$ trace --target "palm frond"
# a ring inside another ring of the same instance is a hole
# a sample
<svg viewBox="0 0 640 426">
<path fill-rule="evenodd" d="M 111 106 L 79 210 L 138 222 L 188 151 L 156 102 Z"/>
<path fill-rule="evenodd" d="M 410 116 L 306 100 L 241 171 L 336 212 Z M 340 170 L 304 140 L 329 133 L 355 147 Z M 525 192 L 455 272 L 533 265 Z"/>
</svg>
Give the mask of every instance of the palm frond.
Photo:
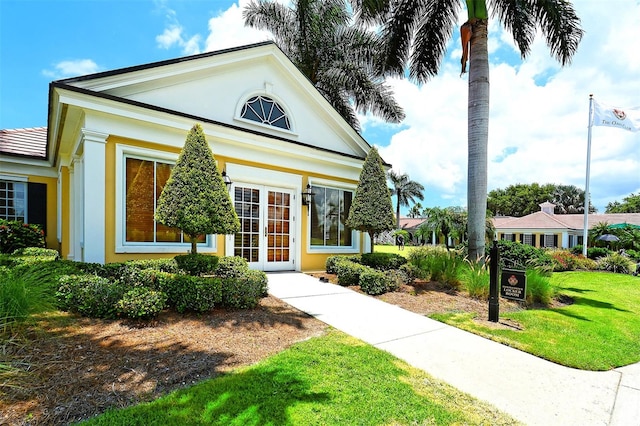
<svg viewBox="0 0 640 426">
<path fill-rule="evenodd" d="M 397 0 L 393 5 L 384 23 L 383 32 L 383 38 L 386 42 L 382 52 L 381 64 L 383 72 L 391 74 L 403 75 L 406 63 L 409 58 L 411 48 L 414 34 L 416 29 L 416 24 L 424 14 L 426 7 L 424 0 Z"/>
<path fill-rule="evenodd" d="M 560 62 L 562 66 L 570 64 L 572 58 L 578 47 L 580 41 L 584 33 L 580 25 L 580 21 L 571 3 L 567 0 L 557 0 L 535 1 L 531 0 L 531 9 L 537 25 L 541 30 L 553 57 Z"/>
<path fill-rule="evenodd" d="M 428 6 L 422 11 L 422 15 L 415 36 L 415 40 L 410 62 L 410 77 L 420 82 L 424 82 L 437 74 L 442 59 L 446 50 L 447 43 L 451 37 L 453 30 L 456 25 L 460 8 L 460 2 L 456 0 L 438 0 L 429 2 Z"/>
<path fill-rule="evenodd" d="M 536 34 L 536 27 L 529 0 L 494 0 L 491 7 L 493 17 L 497 16 L 504 26 L 512 35 L 520 51 L 522 59 L 527 56 Z"/>
</svg>

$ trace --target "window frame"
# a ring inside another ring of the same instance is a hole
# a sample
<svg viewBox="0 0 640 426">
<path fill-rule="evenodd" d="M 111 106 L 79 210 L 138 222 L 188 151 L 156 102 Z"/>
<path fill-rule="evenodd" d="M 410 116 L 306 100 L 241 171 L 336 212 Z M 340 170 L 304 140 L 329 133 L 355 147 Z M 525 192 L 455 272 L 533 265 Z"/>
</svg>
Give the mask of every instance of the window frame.
<svg viewBox="0 0 640 426">
<path fill-rule="evenodd" d="M 14 185 L 19 184 L 23 185 L 23 196 L 22 200 L 23 204 L 23 216 L 20 217 L 23 219 L 18 219 L 18 216 L 15 215 L 11 218 L 5 215 L 1 216 L 0 217 L 5 220 L 12 221 L 21 221 L 24 223 L 28 223 L 28 179 L 24 177 L 16 176 L 12 176 L 0 175 L 0 181 L 5 183 Z M 15 211 L 15 187 L 13 190 L 14 195 L 12 199 L 14 206 Z M 10 198 L 3 198 L 8 201 Z M 6 208 L 10 207 L 7 204 Z"/>
<path fill-rule="evenodd" d="M 178 154 L 119 144 L 116 148 L 116 168 L 115 219 L 115 253 L 174 253 L 187 252 L 191 246 L 190 242 L 173 243 L 159 242 L 138 242 L 126 241 L 126 164 L 127 158 L 164 163 L 174 165 L 178 158 Z M 217 252 L 217 234 L 208 234 L 205 243 L 198 243 L 198 251 L 205 253 Z"/>
<path fill-rule="evenodd" d="M 268 129 L 289 135 L 293 135 L 297 136 L 295 121 L 292 114 L 290 113 L 291 109 L 276 95 L 269 91 L 254 91 L 246 94 L 242 96 L 236 107 L 235 120 L 252 125 L 258 126 L 262 129 Z M 267 124 L 247 118 L 243 118 L 242 113 L 244 108 L 250 100 L 258 96 L 261 97 L 268 98 L 276 104 L 283 112 L 289 124 L 289 129 Z"/>
<path fill-rule="evenodd" d="M 307 206 L 308 211 L 307 232 L 307 251 L 310 253 L 343 253 L 345 254 L 360 253 L 360 232 L 353 229 L 351 231 L 351 240 L 352 244 L 349 246 L 342 246 L 312 245 L 312 231 L 311 206 Z M 309 178 L 309 184 L 313 187 L 322 187 L 342 191 L 347 191 L 352 193 L 352 203 L 355 196 L 355 192 L 357 185 L 348 183 L 315 178 L 313 179 Z"/>
</svg>

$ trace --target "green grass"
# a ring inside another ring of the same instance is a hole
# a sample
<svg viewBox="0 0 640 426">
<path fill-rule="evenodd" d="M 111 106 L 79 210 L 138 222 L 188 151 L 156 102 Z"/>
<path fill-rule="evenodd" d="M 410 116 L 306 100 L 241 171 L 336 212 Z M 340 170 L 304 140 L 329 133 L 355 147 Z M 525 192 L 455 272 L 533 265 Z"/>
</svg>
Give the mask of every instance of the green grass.
<svg viewBox="0 0 640 426">
<path fill-rule="evenodd" d="M 557 288 L 559 293 L 573 298 L 574 304 L 550 309 L 532 309 L 500 314 L 500 318 L 513 320 L 520 324 L 522 330 L 510 329 L 490 329 L 473 321 L 473 314 L 465 313 L 437 314 L 432 318 L 498 341 L 560 364 L 586 370 L 606 370 L 640 361 L 640 278 L 628 275 L 597 272 L 565 272 L 552 274 L 551 284 Z"/>
<path fill-rule="evenodd" d="M 397 425 L 450 424 L 517 424 L 514 420 L 491 407 L 470 397 L 381 351 L 337 331 L 331 331 L 327 335 L 300 343 L 251 367 L 177 391 L 155 401 L 120 410 L 113 410 L 84 423 L 88 425 L 200 425 Z"/>
</svg>

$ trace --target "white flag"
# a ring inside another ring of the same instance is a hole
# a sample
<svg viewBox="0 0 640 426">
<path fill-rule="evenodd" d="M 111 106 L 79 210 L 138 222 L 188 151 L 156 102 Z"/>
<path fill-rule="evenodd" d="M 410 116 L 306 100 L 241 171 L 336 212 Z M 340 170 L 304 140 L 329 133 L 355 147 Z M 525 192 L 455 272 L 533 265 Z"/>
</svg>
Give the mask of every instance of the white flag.
<svg viewBox="0 0 640 426">
<path fill-rule="evenodd" d="M 634 132 L 640 131 L 640 107 L 630 108 L 617 108 L 605 104 L 599 103 L 594 98 L 593 102 L 594 108 L 592 125 L 601 126 L 615 127 Z"/>
</svg>

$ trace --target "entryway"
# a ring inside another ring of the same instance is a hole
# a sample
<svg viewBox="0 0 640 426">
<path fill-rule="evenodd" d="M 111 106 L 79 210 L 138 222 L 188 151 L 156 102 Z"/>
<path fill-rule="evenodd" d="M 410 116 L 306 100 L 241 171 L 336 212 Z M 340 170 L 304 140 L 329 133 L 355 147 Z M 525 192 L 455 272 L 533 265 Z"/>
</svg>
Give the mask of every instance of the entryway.
<svg viewBox="0 0 640 426">
<path fill-rule="evenodd" d="M 295 192 L 290 189 L 243 183 L 237 183 L 232 190 L 232 198 L 241 226 L 241 231 L 233 236 L 233 255 L 243 257 L 248 261 L 251 268 L 266 271 L 295 270 L 296 216 Z"/>
</svg>

